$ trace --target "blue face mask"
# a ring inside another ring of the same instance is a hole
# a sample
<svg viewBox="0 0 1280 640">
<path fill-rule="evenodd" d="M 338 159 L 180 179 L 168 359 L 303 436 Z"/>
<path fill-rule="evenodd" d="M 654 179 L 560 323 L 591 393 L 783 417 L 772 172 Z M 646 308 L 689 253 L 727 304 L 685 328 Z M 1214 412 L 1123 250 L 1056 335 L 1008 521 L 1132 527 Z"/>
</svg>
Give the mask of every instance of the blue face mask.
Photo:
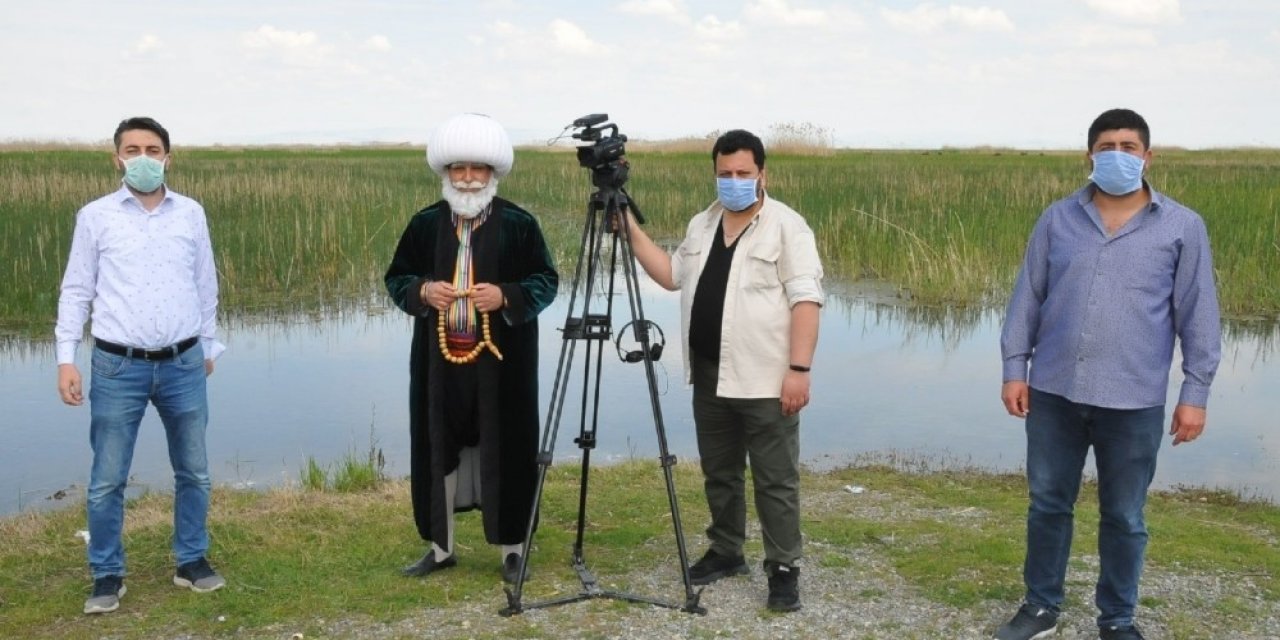
<svg viewBox="0 0 1280 640">
<path fill-rule="evenodd" d="M 1093 171 L 1089 178 L 1097 187 L 1106 193 L 1115 196 L 1121 196 L 1137 191 L 1142 186 L 1142 176 L 1145 163 L 1144 158 L 1121 151 L 1110 150 L 1092 153 Z"/>
<path fill-rule="evenodd" d="M 757 193 L 758 178 L 745 179 L 735 178 L 717 178 L 717 192 L 719 201 L 726 209 L 736 212 L 743 211 L 749 208 L 758 200 Z"/>
<path fill-rule="evenodd" d="M 165 162 L 146 155 L 140 155 L 128 159 L 120 158 L 125 167 L 124 182 L 138 192 L 145 194 L 154 192 L 161 187 L 164 181 L 165 167 Z"/>
</svg>

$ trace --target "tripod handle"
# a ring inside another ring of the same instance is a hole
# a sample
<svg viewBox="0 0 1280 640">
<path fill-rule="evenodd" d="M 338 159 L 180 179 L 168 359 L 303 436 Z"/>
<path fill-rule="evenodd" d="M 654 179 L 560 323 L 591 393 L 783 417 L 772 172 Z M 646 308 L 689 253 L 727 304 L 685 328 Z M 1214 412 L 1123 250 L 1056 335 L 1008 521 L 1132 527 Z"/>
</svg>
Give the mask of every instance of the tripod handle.
<svg viewBox="0 0 1280 640">
<path fill-rule="evenodd" d="M 630 196 L 625 189 L 619 189 L 623 197 L 620 200 L 620 206 L 630 209 L 638 224 L 646 224 L 646 219 L 638 205 Z"/>
</svg>

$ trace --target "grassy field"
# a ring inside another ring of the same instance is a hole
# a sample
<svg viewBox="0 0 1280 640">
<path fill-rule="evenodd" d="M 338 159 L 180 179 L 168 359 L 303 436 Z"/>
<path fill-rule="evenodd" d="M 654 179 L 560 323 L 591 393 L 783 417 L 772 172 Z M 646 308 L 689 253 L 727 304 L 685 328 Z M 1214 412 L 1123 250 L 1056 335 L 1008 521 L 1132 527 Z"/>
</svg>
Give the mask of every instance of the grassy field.
<svg viewBox="0 0 1280 640">
<path fill-rule="evenodd" d="M 197 595 L 171 586 L 171 496 L 155 493 L 129 503 L 125 539 L 129 554 L 128 592 L 118 613 L 89 617 L 79 613 L 89 588 L 83 542 L 72 534 L 83 527 L 83 508 L 0 517 L 0 638 L 288 638 L 293 637 L 624 638 L 629 625 L 661 623 L 675 637 L 719 638 L 727 618 L 749 620 L 750 637 L 772 637 L 760 593 L 748 604 L 726 610 L 723 588 L 702 600 L 712 610 L 706 618 L 675 612 L 655 618 L 651 607 L 604 601 L 548 609 L 546 615 L 497 616 L 507 603 L 497 578 L 497 552 L 484 544 L 477 513 L 458 517 L 459 567 L 423 580 L 401 578 L 395 569 L 423 551 L 412 528 L 407 483 L 396 479 L 359 492 L 305 491 L 296 486 L 260 492 L 215 489 L 210 517 L 211 560 L 229 579 L 228 587 L 212 595 Z M 1026 491 L 1022 476 L 907 468 L 881 462 L 804 475 L 802 515 L 808 576 L 824 574 L 834 593 L 823 592 L 810 582 L 799 624 L 817 624 L 825 607 L 893 606 L 896 598 L 918 599 L 948 614 L 932 634 L 918 631 L 926 621 L 895 618 L 843 637 L 880 638 L 986 637 L 1020 599 Z M 1147 511 L 1151 540 L 1139 614 L 1151 636 L 1184 639 L 1259 638 L 1280 610 L 1280 508 L 1215 492 L 1154 493 Z M 591 570 L 607 582 L 605 586 L 681 602 L 683 592 L 665 492 L 656 462 L 631 462 L 593 469 L 586 548 Z M 578 468 L 571 464 L 551 468 L 525 598 L 526 603 L 574 593 L 579 584 L 568 562 L 576 529 Z M 1094 485 L 1081 491 L 1066 607 L 1074 630 L 1091 627 L 1097 512 Z M 697 465 L 682 463 L 673 470 L 691 556 L 702 553 L 701 527 L 708 521 Z M 751 534 L 746 551 L 758 573 L 759 533 Z M 415 633 L 393 625 L 417 618 L 431 633 Z M 848 485 L 866 486 L 866 493 L 851 494 Z"/>
<path fill-rule="evenodd" d="M 899 286 L 903 297 L 925 304 L 1002 305 L 1016 272 L 1030 227 L 1044 207 L 1083 184 L 1088 169 L 1082 153 L 974 151 L 844 151 L 828 155 L 773 155 L 769 162 L 771 194 L 803 212 L 816 232 L 830 277 L 843 280 L 877 279 Z M 410 214 L 438 198 L 439 182 L 426 168 L 420 148 L 369 149 L 178 149 L 170 175 L 171 187 L 201 200 L 208 213 L 219 268 L 224 312 L 262 314 L 301 308 L 321 310 L 381 296 L 381 275 Z M 10 150 L 0 151 L 0 275 L 0 332 L 42 336 L 50 332 L 76 209 L 119 185 L 108 152 L 70 149 Z M 1204 214 L 1210 232 L 1224 313 L 1229 317 L 1274 322 L 1280 313 L 1280 150 L 1159 151 L 1151 175 L 1154 185 Z M 591 181 L 570 153 L 519 150 L 515 170 L 499 191 L 539 215 L 563 273 L 569 273 L 584 220 Z M 678 240 L 689 217 L 715 197 L 709 159 L 704 153 L 634 152 L 629 192 L 651 220 L 650 233 L 659 239 Z"/>
</svg>

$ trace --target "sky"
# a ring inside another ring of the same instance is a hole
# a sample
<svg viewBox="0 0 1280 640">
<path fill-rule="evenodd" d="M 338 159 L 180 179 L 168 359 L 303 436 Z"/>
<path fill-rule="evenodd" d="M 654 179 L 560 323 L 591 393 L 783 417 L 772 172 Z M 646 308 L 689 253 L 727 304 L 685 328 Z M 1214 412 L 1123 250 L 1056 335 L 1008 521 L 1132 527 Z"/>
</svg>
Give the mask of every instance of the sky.
<svg viewBox="0 0 1280 640">
<path fill-rule="evenodd" d="M 1146 116 L 1154 147 L 1280 147 L 1280 6 L 1277 0 L 967 0 L 947 2 L 844 0 L 536 0 L 241 0 L 104 2 L 100 0 L 0 1 L 0 141 L 100 142 L 108 139 L 121 118 L 149 114 L 169 129 L 174 145 L 250 144 L 425 143 L 434 125 L 459 112 L 481 112 L 502 121 L 516 144 L 544 144 L 581 115 L 603 112 L 632 140 L 667 140 L 744 127 L 767 138 L 788 125 L 807 127 L 841 147 L 872 148 L 1010 147 L 1028 149 L 1084 149 L 1087 125 L 1105 109 L 1127 106 Z"/>
</svg>

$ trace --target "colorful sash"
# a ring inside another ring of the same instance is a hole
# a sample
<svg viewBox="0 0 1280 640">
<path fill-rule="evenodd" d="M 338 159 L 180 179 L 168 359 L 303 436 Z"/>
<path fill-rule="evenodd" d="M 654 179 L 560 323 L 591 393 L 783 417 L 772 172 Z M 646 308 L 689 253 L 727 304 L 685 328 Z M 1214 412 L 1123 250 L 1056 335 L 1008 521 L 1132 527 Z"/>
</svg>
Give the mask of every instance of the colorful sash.
<svg viewBox="0 0 1280 640">
<path fill-rule="evenodd" d="M 446 342 L 449 353 L 455 356 L 465 356 L 473 350 L 478 341 L 479 317 L 473 300 L 469 294 L 458 298 L 450 305 L 446 312 Z M 455 265 L 455 271 L 452 284 L 459 291 L 470 291 L 474 283 L 474 261 L 472 238 L 476 229 L 486 221 L 491 207 L 487 207 L 477 216 L 470 219 L 462 218 L 454 214 L 453 221 L 459 244 Z"/>
</svg>

